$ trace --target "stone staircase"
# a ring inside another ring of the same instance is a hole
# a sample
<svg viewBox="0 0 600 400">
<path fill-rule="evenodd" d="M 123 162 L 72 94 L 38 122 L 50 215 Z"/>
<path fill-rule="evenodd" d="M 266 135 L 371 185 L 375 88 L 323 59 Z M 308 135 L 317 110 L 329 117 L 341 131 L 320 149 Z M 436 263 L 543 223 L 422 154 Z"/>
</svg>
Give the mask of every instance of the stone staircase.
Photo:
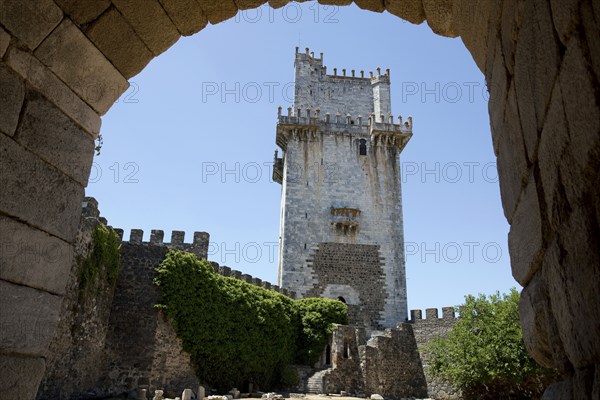
<svg viewBox="0 0 600 400">
<path fill-rule="evenodd" d="M 316 372 L 308 378 L 307 385 L 307 393 L 319 394 L 323 393 L 323 378 L 331 372 L 331 368 L 327 368 L 329 369 L 320 370 Z"/>
</svg>

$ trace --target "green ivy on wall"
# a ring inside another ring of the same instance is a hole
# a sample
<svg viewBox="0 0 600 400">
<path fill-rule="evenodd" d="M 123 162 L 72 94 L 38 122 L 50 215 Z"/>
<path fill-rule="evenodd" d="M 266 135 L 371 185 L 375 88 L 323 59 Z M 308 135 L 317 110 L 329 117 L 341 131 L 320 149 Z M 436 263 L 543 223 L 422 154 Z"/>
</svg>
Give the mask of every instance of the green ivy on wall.
<svg viewBox="0 0 600 400">
<path fill-rule="evenodd" d="M 95 228 L 92 237 L 92 249 L 88 257 L 81 264 L 79 278 L 79 284 L 83 293 L 93 287 L 101 287 L 99 279 L 106 279 L 109 288 L 114 288 L 117 280 L 120 264 L 120 240 L 113 229 L 99 223 Z"/>
<path fill-rule="evenodd" d="M 288 368 L 289 364 L 300 362 L 314 362 L 325 346 L 335 323 L 347 324 L 347 305 L 336 300 L 322 299 L 307 299 L 295 301 L 275 291 L 262 288 L 234 278 L 220 276 L 206 260 L 199 260 L 192 254 L 171 250 L 157 269 L 155 282 L 161 289 L 161 303 L 157 305 L 171 318 L 177 335 L 182 339 L 184 350 L 190 354 L 198 377 L 201 381 L 223 390 L 241 386 L 249 381 L 263 389 L 293 385 L 296 378 Z"/>
</svg>

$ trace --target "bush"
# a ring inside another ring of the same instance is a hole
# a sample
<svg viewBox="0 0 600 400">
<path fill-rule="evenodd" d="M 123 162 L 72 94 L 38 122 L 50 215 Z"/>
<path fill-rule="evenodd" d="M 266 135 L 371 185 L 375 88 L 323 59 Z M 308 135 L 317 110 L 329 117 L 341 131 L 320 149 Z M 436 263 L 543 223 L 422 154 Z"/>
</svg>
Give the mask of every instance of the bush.
<svg viewBox="0 0 600 400">
<path fill-rule="evenodd" d="M 79 283 L 82 293 L 95 286 L 99 288 L 104 287 L 101 283 L 105 279 L 110 288 L 114 288 L 116 283 L 120 266 L 120 239 L 113 229 L 102 224 L 97 224 L 94 229 L 92 236 L 92 249 L 87 259 L 81 262 L 81 266 L 79 272 Z"/>
<path fill-rule="evenodd" d="M 297 363 L 309 365 L 314 365 L 318 360 L 322 352 L 326 345 L 334 327 L 332 321 L 339 324 L 348 324 L 348 309 L 346 304 L 340 301 L 322 298 L 307 298 L 298 300 L 295 303 L 300 321 L 298 343 L 298 350 L 296 358 Z"/>
<path fill-rule="evenodd" d="M 190 354 L 199 380 L 226 391 L 232 387 L 242 387 L 245 382 L 251 382 L 263 389 L 273 388 L 294 381 L 294 376 L 286 367 L 297 359 L 297 351 L 300 338 L 314 346 L 325 332 L 331 332 L 331 323 L 344 321 L 333 318 L 339 314 L 339 302 L 328 300 L 301 313 L 297 302 L 272 290 L 261 288 L 237 279 L 219 276 L 206 260 L 201 261 L 191 254 L 171 250 L 157 269 L 155 282 L 161 289 L 161 303 L 156 306 L 163 309 L 172 320 L 175 331 L 182 340 L 184 350 Z M 301 315 L 314 313 L 309 319 L 311 326 L 305 329 L 311 336 L 307 339 Z"/>
<path fill-rule="evenodd" d="M 519 292 L 513 288 L 508 295 L 495 294 L 488 297 L 481 294 L 477 297 L 470 295 L 466 296 L 464 306 L 460 307 L 460 316 L 455 326 L 445 339 L 439 339 L 431 342 L 427 348 L 430 359 L 430 367 L 429 372 L 436 376 L 448 379 L 453 385 L 462 390 L 466 399 L 528 399 L 540 397 L 546 384 L 552 381 L 553 372 L 541 367 L 528 355 L 523 341 L 518 312 Z"/>
</svg>

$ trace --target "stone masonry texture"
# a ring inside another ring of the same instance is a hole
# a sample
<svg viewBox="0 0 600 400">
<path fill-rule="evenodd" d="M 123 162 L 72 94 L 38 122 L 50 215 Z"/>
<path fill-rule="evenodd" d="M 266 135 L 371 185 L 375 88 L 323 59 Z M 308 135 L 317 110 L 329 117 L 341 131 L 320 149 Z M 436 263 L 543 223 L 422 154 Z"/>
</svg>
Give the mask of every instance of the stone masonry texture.
<svg viewBox="0 0 600 400">
<path fill-rule="evenodd" d="M 421 319 L 421 310 L 411 310 L 412 319 L 398 324 L 395 328 L 388 328 L 383 331 L 374 331 L 369 338 L 364 328 L 355 326 L 335 326 L 331 342 L 331 367 L 322 372 L 324 393 L 337 393 L 344 391 L 350 394 L 361 394 L 366 395 L 379 394 L 388 399 L 421 398 L 427 397 L 443 400 L 460 400 L 462 396 L 447 381 L 431 377 L 427 370 L 428 357 L 425 347 L 431 340 L 446 336 L 456 322 L 453 307 L 445 307 L 442 318 L 438 318 L 438 309 L 427 309 L 427 318 Z"/>
</svg>

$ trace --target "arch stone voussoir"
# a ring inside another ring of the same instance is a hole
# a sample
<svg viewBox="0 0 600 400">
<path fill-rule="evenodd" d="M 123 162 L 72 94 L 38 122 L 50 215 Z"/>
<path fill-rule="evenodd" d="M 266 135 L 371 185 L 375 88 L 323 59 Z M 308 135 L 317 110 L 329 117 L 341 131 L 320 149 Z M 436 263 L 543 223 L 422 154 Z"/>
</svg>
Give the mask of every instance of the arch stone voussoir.
<svg viewBox="0 0 600 400">
<path fill-rule="evenodd" d="M 159 0 L 162 6 L 169 16 L 181 34 L 185 36 L 189 36 L 203 29 L 207 25 L 208 21 L 206 16 L 202 8 L 196 0 Z"/>
<path fill-rule="evenodd" d="M 106 56 L 125 78 L 129 78 L 139 73 L 155 56 L 148 47 L 141 39 L 128 22 L 116 8 L 111 8 L 88 27 L 85 32 L 88 37 L 102 53 Z"/>
<path fill-rule="evenodd" d="M 419 0 L 412 1 L 396 0 L 386 0 L 385 5 L 388 12 L 414 24 L 420 24 L 425 21 L 425 13 L 422 2 Z"/>
<path fill-rule="evenodd" d="M 232 0 L 224 0 L 217 2 L 210 0 L 196 0 L 201 6 L 204 11 L 204 13 L 207 17 L 209 22 L 213 25 L 231 18 L 235 16 L 238 10 L 236 3 Z"/>
<path fill-rule="evenodd" d="M 165 51 L 170 47 L 178 40 L 180 36 L 179 32 L 161 5 L 157 0 L 112 0 L 115 6 L 132 27 L 142 40 L 155 56 L 159 55 Z"/>
<path fill-rule="evenodd" d="M 86 102 L 100 114 L 104 115 L 119 97 L 128 88 L 128 82 L 110 62 L 70 20 L 66 19 L 53 32 L 36 50 L 34 55 Z"/>
<path fill-rule="evenodd" d="M 423 6 L 425 13 L 427 22 L 433 32 L 439 35 L 449 37 L 454 37 L 458 36 L 456 29 L 453 12 L 453 2 L 456 0 L 423 0 Z"/>
<path fill-rule="evenodd" d="M 68 15 L 71 20 L 79 26 L 90 23 L 103 13 L 111 4 L 111 0 L 54 0 L 62 9 L 64 13 Z"/>
</svg>

